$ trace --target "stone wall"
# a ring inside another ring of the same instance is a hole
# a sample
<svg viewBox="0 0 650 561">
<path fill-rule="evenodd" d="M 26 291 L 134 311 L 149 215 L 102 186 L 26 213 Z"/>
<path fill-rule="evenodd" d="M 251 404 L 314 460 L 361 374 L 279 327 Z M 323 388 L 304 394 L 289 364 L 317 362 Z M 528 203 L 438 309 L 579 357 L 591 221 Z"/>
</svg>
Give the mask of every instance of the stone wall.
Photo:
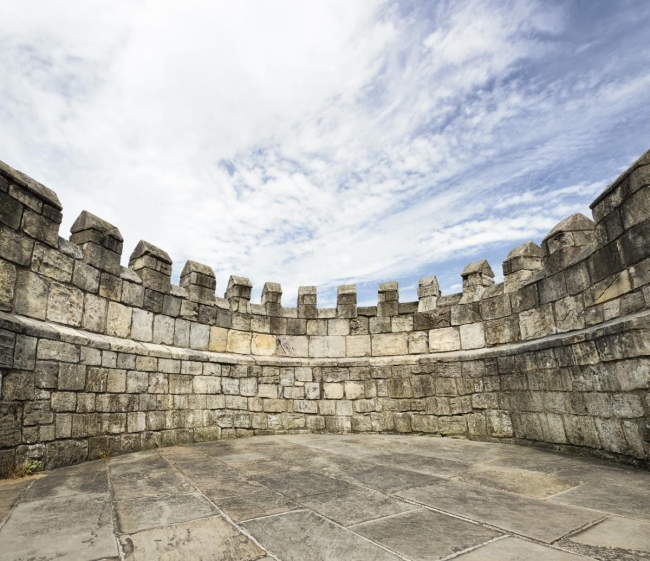
<svg viewBox="0 0 650 561">
<path fill-rule="evenodd" d="M 38 457 L 51 467 L 117 453 L 180 442 L 286 431 L 368 432 L 395 431 L 545 443 L 643 464 L 650 458 L 650 244 L 650 151 L 609 187 L 592 205 L 594 220 L 575 214 L 554 227 L 539 247 L 531 241 L 512 250 L 503 264 L 504 282 L 497 285 L 487 260 L 470 264 L 462 271 L 463 293 L 441 296 L 435 276 L 421 279 L 417 302 L 399 303 L 397 282 L 380 283 L 377 307 L 358 307 L 355 285 L 339 286 L 336 309 L 318 308 L 316 287 L 300 287 L 296 308 L 283 307 L 281 285 L 266 282 L 259 305 L 250 302 L 252 284 L 245 277 L 231 276 L 223 298 L 215 297 L 216 279 L 210 267 L 188 260 L 180 275 L 180 286 L 171 285 L 172 260 L 166 252 L 143 240 L 136 245 L 127 268 L 120 266 L 123 242 L 119 229 L 85 210 L 74 223 L 69 241 L 58 236 L 62 208 L 54 192 L 0 162 L 0 464 Z"/>
</svg>

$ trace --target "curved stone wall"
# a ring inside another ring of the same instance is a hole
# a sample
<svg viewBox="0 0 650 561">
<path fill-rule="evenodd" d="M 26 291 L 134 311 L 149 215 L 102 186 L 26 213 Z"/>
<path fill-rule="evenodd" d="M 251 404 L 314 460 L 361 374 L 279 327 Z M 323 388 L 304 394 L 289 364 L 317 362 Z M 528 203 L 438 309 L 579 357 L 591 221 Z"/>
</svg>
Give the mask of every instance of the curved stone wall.
<svg viewBox="0 0 650 561">
<path fill-rule="evenodd" d="M 231 276 L 223 298 L 215 297 L 216 279 L 210 267 L 188 260 L 181 274 L 180 286 L 171 285 L 171 260 L 166 252 L 142 240 L 136 245 L 126 268 L 120 266 L 123 242 L 119 229 L 84 210 L 73 225 L 69 242 L 58 236 L 62 208 L 54 192 L 0 162 L 0 465 L 37 457 L 51 467 L 120 452 L 187 441 L 281 431 L 392 431 L 503 439 L 566 446 L 643 465 L 650 458 L 650 333 L 650 151 L 609 187 L 592 205 L 594 222 L 578 213 L 557 224 L 539 246 L 531 241 L 512 250 L 503 264 L 504 283 L 494 284 L 494 273 L 486 260 L 470 264 L 462 271 L 463 293 L 442 296 L 435 276 L 420 280 L 417 302 L 399 303 L 397 282 L 381 283 L 376 307 L 358 307 L 355 285 L 339 286 L 336 309 L 318 308 L 316 287 L 300 287 L 296 308 L 283 307 L 281 285 L 266 282 L 259 305 L 250 303 L 251 283 L 243 277 Z"/>
</svg>

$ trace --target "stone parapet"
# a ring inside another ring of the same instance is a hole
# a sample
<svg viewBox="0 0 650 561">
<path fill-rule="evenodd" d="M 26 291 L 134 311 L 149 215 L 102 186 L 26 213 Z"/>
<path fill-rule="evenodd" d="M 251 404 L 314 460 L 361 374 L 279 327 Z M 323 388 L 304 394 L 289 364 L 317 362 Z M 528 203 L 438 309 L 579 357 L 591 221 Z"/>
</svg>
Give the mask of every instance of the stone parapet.
<svg viewBox="0 0 650 561">
<path fill-rule="evenodd" d="M 511 251 L 503 263 L 504 283 L 495 283 L 491 266 L 484 260 L 470 264 L 462 271 L 463 293 L 442 296 L 435 276 L 420 279 L 417 302 L 399 302 L 397 282 L 380 284 L 377 306 L 358 306 L 356 285 L 338 286 L 336 308 L 318 308 L 316 287 L 300 287 L 296 308 L 282 306 L 280 284 L 265 283 L 260 304 L 250 303 L 252 285 L 247 278 L 231 276 L 224 298 L 215 297 L 216 281 L 211 267 L 188 260 L 178 286 L 171 285 L 172 261 L 167 253 L 142 240 L 135 248 L 127 268 L 119 265 L 124 241 L 117 228 L 85 210 L 74 223 L 70 242 L 58 237 L 61 209 L 56 194 L 0 162 L 0 366 L 0 455 L 56 454 L 57 447 L 84 445 L 88 457 L 102 445 L 119 449 L 177 440 L 296 430 L 358 431 L 406 431 L 517 439 L 578 448 L 632 461 L 648 459 L 649 424 L 647 318 L 650 308 L 650 161 L 647 153 L 592 204 L 594 221 L 576 214 L 556 225 L 539 247 L 531 241 Z M 213 376 L 215 380 L 195 382 L 192 376 Z M 204 368 L 217 363 L 219 374 Z"/>
</svg>

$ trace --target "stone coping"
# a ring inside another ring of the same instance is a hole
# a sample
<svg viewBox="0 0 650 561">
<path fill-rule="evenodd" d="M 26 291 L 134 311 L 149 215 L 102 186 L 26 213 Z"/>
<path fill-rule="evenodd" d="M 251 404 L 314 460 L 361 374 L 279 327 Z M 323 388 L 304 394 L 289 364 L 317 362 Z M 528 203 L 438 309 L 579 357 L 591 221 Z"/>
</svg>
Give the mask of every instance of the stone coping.
<svg viewBox="0 0 650 561">
<path fill-rule="evenodd" d="M 430 362 L 442 362 L 465 361 L 494 357 L 512 355 L 591 340 L 599 337 L 647 327 L 650 323 L 650 310 L 645 310 L 622 317 L 616 318 L 598 325 L 569 333 L 551 335 L 534 340 L 506 344 L 496 347 L 468 350 L 411 355 L 399 355 L 379 357 L 344 358 L 327 358 L 264 356 L 213 352 L 140 342 L 95 333 L 17 315 L 0 312 L 0 329 L 41 338 L 94 347 L 100 349 L 157 357 L 234 364 L 298 366 L 355 366 L 393 364 L 420 364 Z"/>
</svg>

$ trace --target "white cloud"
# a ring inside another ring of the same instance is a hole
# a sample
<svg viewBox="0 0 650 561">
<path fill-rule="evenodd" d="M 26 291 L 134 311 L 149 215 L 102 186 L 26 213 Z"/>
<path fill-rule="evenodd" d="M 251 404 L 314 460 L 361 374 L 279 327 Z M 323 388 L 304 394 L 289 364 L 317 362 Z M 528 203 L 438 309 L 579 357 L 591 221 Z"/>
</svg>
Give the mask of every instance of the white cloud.
<svg viewBox="0 0 650 561">
<path fill-rule="evenodd" d="M 616 172 L 645 148 L 638 137 L 620 134 L 634 111 L 637 131 L 649 122 L 645 101 L 650 93 L 644 34 L 628 22 L 632 10 L 638 23 L 649 16 L 641 1 L 614 12 L 572 13 L 557 5 L 532 1 L 404 3 L 335 0 L 286 2 L 204 3 L 194 2 L 6 3 L 0 7 L 0 18 L 13 24 L 0 31 L 0 157 L 55 189 L 64 203 L 63 235 L 83 207 L 116 224 L 126 238 L 125 258 L 141 237 L 163 248 L 174 258 L 176 275 L 188 257 L 214 266 L 222 293 L 230 273 L 250 276 L 258 294 L 264 281 L 282 282 L 286 304 L 292 304 L 299 284 L 319 284 L 322 304 L 330 303 L 336 283 L 401 279 L 404 297 L 415 297 L 414 275 L 424 271 L 458 279 L 456 258 L 473 259 L 532 238 L 539 240 L 555 223 L 571 212 L 588 212 L 586 205 Z M 587 19 L 611 23 L 612 34 L 591 37 Z M 627 23 L 625 40 L 616 35 L 618 19 Z"/>
</svg>

